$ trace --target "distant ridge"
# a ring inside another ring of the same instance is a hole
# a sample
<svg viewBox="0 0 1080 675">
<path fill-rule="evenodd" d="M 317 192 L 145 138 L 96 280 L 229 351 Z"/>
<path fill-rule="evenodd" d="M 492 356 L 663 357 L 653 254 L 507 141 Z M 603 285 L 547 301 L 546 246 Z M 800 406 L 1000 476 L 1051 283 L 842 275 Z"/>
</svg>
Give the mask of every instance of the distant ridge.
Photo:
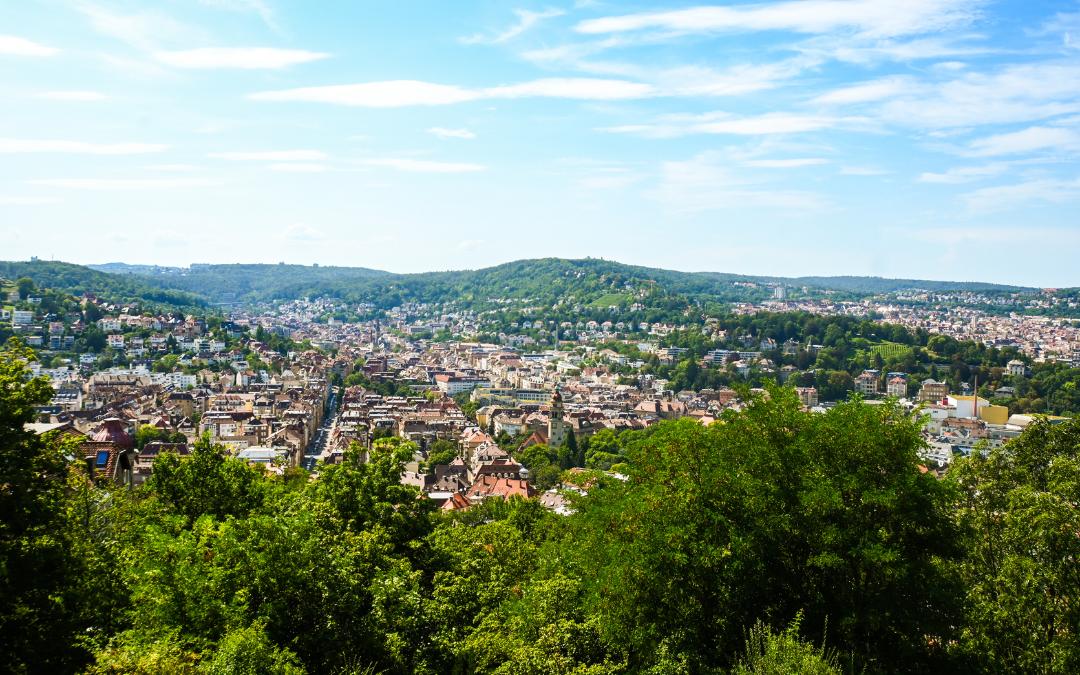
<svg viewBox="0 0 1080 675">
<path fill-rule="evenodd" d="M 771 289 L 747 289 L 747 284 L 828 290 L 854 297 L 908 290 L 995 292 L 1038 292 L 1036 288 L 981 282 L 961 282 L 853 276 L 816 276 L 790 277 L 747 275 L 713 272 L 686 272 L 632 265 L 595 258 L 578 259 L 546 258 L 519 260 L 481 269 L 402 274 L 360 267 L 314 266 L 275 264 L 200 264 L 183 267 L 132 264 L 117 262 L 86 266 L 55 262 L 0 263 L 0 273 L 11 278 L 26 275 L 43 285 L 76 290 L 108 279 L 123 280 L 131 294 L 148 294 L 148 288 L 179 292 L 184 299 L 194 295 L 208 302 L 250 302 L 288 300 L 304 297 L 325 297 L 353 301 L 367 301 L 386 308 L 402 302 L 472 302 L 501 297 L 532 298 L 546 302 L 573 297 L 577 302 L 618 301 L 623 294 L 640 291 L 645 286 L 692 299 L 720 302 L 763 299 Z"/>
</svg>

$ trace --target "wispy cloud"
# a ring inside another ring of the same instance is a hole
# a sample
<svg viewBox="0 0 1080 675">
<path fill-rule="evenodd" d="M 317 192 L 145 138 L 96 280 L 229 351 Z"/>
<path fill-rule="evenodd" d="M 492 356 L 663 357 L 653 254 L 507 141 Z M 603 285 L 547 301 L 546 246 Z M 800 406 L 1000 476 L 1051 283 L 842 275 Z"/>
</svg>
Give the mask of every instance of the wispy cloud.
<svg viewBox="0 0 1080 675">
<path fill-rule="evenodd" d="M 260 92 L 249 95 L 252 100 L 318 102 L 361 107 L 381 108 L 446 105 L 488 99 L 510 99 L 536 97 L 587 100 L 626 100 L 648 97 L 655 93 L 650 85 L 622 80 L 583 78 L 548 78 L 513 85 L 476 89 L 411 80 L 384 81 L 341 85 L 320 86 Z"/>
<path fill-rule="evenodd" d="M 252 12 L 259 16 L 263 23 L 274 32 L 279 34 L 283 33 L 275 12 L 264 0 L 199 0 L 201 5 L 223 10 L 243 12 Z"/>
<path fill-rule="evenodd" d="M 899 126 L 938 129 L 1027 122 L 1080 112 L 1080 62 L 1056 60 L 1002 66 L 995 70 L 965 73 L 955 78 L 931 84 L 920 89 L 884 102 L 876 114 L 885 121 Z"/>
<path fill-rule="evenodd" d="M 794 113 L 769 113 L 761 115 L 740 117 L 724 112 L 693 116 L 669 116 L 651 123 L 621 125 L 602 128 L 603 131 L 657 138 L 668 138 L 694 134 L 711 134 L 745 136 L 761 136 L 791 134 L 823 130 L 843 125 L 855 126 L 868 124 L 866 119 L 857 117 L 839 117 Z"/>
<path fill-rule="evenodd" d="M 256 151 L 222 152 L 209 153 L 207 157 L 231 161 L 254 161 L 287 162 L 297 161 L 302 162 L 319 161 L 327 158 L 327 154 L 321 151 L 313 150 L 278 150 L 276 151 Z"/>
<path fill-rule="evenodd" d="M 1080 179 L 1061 179 L 1047 178 L 1027 181 L 1020 183 L 982 188 L 968 193 L 962 196 L 969 210 L 979 213 L 1007 210 L 1035 202 L 1058 204 L 1080 200 Z"/>
<path fill-rule="evenodd" d="M 822 197 L 812 192 L 783 189 L 733 173 L 727 158 L 716 153 L 706 151 L 688 160 L 662 162 L 659 185 L 647 194 L 677 212 L 697 212 L 719 210 L 736 210 L 750 208 L 762 208 L 784 210 L 822 209 L 826 204 Z"/>
<path fill-rule="evenodd" d="M 278 69 L 328 58 L 330 54 L 303 50 L 255 47 L 231 48 L 220 47 L 216 48 L 202 48 L 178 51 L 159 51 L 154 54 L 155 60 L 173 67 L 195 69 Z"/>
<path fill-rule="evenodd" d="M 917 85 L 913 79 L 905 76 L 895 76 L 860 83 L 836 89 L 818 96 L 811 102 L 823 105 L 846 105 L 880 101 L 913 91 Z"/>
<path fill-rule="evenodd" d="M 51 56 L 59 52 L 59 50 L 21 37 L 9 35 L 0 35 L 0 55 L 25 56 L 35 56 L 40 57 Z"/>
<path fill-rule="evenodd" d="M 471 140 L 476 138 L 476 134 L 470 130 L 465 128 L 454 128 L 432 127 L 426 130 L 430 134 L 439 138 L 448 139 L 458 139 Z"/>
<path fill-rule="evenodd" d="M 458 39 L 463 44 L 497 44 L 506 42 L 522 34 L 543 20 L 557 17 L 566 14 L 560 9 L 551 8 L 541 11 L 533 11 L 522 9 L 512 10 L 517 18 L 517 22 L 505 29 L 494 34 L 479 33 Z"/>
<path fill-rule="evenodd" d="M 60 101 L 85 102 L 95 102 L 107 100 L 108 96 L 100 92 L 85 90 L 65 90 L 61 91 L 50 91 L 39 93 L 34 96 L 37 98 Z"/>
<path fill-rule="evenodd" d="M 0 153 L 50 153 L 73 154 L 106 155 L 123 155 L 153 153 L 166 150 L 169 146 L 161 144 L 135 143 L 119 143 L 107 144 L 68 140 L 0 138 Z"/>
<path fill-rule="evenodd" d="M 758 168 L 771 168 L 782 169 L 799 168 L 823 165 L 829 163 L 829 160 L 822 158 L 785 158 L 783 159 L 762 159 L 748 160 L 744 162 L 747 166 Z"/>
<path fill-rule="evenodd" d="M 31 206 L 51 204 L 56 202 L 57 200 L 53 198 L 10 195 L 0 195 L 0 205 L 9 206 Z"/>
<path fill-rule="evenodd" d="M 306 173 L 317 173 L 324 172 L 327 168 L 325 165 L 312 163 L 275 163 L 268 166 L 270 170 L 281 172 Z"/>
<path fill-rule="evenodd" d="M 1022 130 L 989 136 L 971 141 L 968 147 L 968 155 L 984 157 L 1026 153 L 1043 150 L 1072 151 L 1080 150 L 1080 134 L 1076 130 L 1060 127 L 1034 126 Z"/>
<path fill-rule="evenodd" d="M 74 5 L 89 21 L 93 29 L 101 34 L 115 39 L 147 52 L 156 51 L 163 44 L 176 44 L 195 41 L 205 42 L 208 36 L 203 30 L 180 21 L 161 11 L 153 9 L 124 13 L 90 2 L 79 2 Z"/>
<path fill-rule="evenodd" d="M 302 223 L 294 223 L 285 228 L 282 232 L 279 233 L 278 238 L 290 242 L 304 243 L 321 241 L 326 238 L 323 232 L 309 225 Z"/>
<path fill-rule="evenodd" d="M 85 190 L 118 191 L 126 191 L 204 187 L 217 185 L 217 182 L 205 179 L 143 179 L 139 178 L 121 179 L 87 178 L 63 178 L 59 179 L 43 179 L 27 181 L 31 184 L 52 187 Z"/>
<path fill-rule="evenodd" d="M 972 182 L 999 175 L 1005 172 L 1010 166 L 1003 162 L 977 166 L 956 167 L 940 173 L 928 172 L 923 173 L 918 177 L 919 182 L 942 184 L 959 184 Z"/>
<path fill-rule="evenodd" d="M 384 167 L 407 172 L 430 173 L 469 173 L 482 171 L 487 168 L 482 165 L 473 163 L 447 162 L 406 158 L 372 158 L 359 160 L 359 164 L 376 167 Z"/>
<path fill-rule="evenodd" d="M 890 37 L 942 30 L 968 24 L 977 17 L 982 0 L 794 0 L 786 2 L 721 6 L 703 6 L 667 11 L 610 16 L 582 21 L 575 28 L 578 32 L 588 34 L 605 34 L 648 30 L 665 31 L 678 34 L 765 31 L 788 31 L 797 33 L 816 34 L 845 31 L 873 37 Z"/>
</svg>

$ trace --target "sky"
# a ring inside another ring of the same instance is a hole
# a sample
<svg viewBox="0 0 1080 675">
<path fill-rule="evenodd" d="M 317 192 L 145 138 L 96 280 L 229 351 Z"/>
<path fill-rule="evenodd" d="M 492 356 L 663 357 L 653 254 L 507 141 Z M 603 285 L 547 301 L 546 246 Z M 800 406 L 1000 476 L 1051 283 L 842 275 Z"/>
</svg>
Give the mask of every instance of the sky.
<svg viewBox="0 0 1080 675">
<path fill-rule="evenodd" d="M 1076 0 L 799 0 L 721 3 L 562 1 L 549 2 L 229 0 L 21 0 L 0 5 L 0 258 L 160 264 L 255 262 L 362 266 L 401 272 L 475 268 L 523 258 L 588 256 L 681 270 L 794 276 L 812 274 L 990 281 L 1040 286 L 1080 286 L 1080 2 Z"/>
</svg>

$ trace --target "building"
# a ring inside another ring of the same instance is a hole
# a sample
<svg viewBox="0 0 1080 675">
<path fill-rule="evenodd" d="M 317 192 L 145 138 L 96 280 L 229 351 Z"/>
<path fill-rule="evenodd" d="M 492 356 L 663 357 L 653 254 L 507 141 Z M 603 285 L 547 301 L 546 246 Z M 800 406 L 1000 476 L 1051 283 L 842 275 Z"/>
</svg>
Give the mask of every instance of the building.
<svg viewBox="0 0 1080 675">
<path fill-rule="evenodd" d="M 487 378 L 479 377 L 466 377 L 441 373 L 435 376 L 435 384 L 442 393 L 452 396 L 459 393 L 470 391 L 478 387 L 491 388 L 491 383 Z"/>
<path fill-rule="evenodd" d="M 855 390 L 861 394 L 866 395 L 875 395 L 880 392 L 879 385 L 879 379 L 877 371 L 866 370 L 854 379 Z"/>
<path fill-rule="evenodd" d="M 1021 361 L 1017 359 L 1013 359 L 1008 362 L 1007 367 L 1008 375 L 1016 377 L 1022 377 L 1027 375 L 1028 371 L 1027 366 Z"/>
<path fill-rule="evenodd" d="M 564 411 L 561 394 L 556 389 L 552 395 L 550 416 L 548 426 L 548 445 L 552 448 L 558 448 L 564 445 L 566 441 L 568 433 L 568 426 L 564 419 Z"/>
<path fill-rule="evenodd" d="M 949 389 L 947 384 L 942 382 L 938 382 L 932 379 L 923 380 L 918 396 L 918 401 L 923 402 L 942 402 L 949 394 Z"/>
<path fill-rule="evenodd" d="M 898 376 L 894 376 L 888 380 L 886 387 L 886 392 L 888 396 L 898 398 L 904 398 L 907 394 L 907 380 Z"/>
<path fill-rule="evenodd" d="M 802 404 L 803 405 L 808 408 L 817 406 L 819 402 L 818 392 L 816 387 L 797 387 L 796 392 Z"/>
</svg>

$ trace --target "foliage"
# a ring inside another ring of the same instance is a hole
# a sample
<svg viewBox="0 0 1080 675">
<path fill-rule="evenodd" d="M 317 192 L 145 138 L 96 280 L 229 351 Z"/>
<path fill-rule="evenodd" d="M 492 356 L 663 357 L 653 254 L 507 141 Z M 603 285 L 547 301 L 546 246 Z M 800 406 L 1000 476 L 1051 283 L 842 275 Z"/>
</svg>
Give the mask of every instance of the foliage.
<svg viewBox="0 0 1080 675">
<path fill-rule="evenodd" d="M 778 632 L 759 621 L 750 630 L 746 642 L 745 655 L 741 657 L 732 671 L 732 675 L 789 675 L 795 673 L 802 675 L 839 675 L 841 671 L 836 657 L 822 649 L 799 639 L 799 616 L 785 629 Z"/>
<path fill-rule="evenodd" d="M 954 464 L 948 477 L 962 489 L 957 515 L 965 530 L 965 556 L 958 566 L 966 593 L 966 620 L 957 650 L 968 659 L 969 670 L 1056 673 L 1068 673 L 1080 671 L 1080 567 L 1080 513 L 1076 510 L 1080 494 L 1080 419 L 1057 425 L 1043 419 L 1030 426 L 1021 437 L 983 458 L 977 453 Z"/>
</svg>

